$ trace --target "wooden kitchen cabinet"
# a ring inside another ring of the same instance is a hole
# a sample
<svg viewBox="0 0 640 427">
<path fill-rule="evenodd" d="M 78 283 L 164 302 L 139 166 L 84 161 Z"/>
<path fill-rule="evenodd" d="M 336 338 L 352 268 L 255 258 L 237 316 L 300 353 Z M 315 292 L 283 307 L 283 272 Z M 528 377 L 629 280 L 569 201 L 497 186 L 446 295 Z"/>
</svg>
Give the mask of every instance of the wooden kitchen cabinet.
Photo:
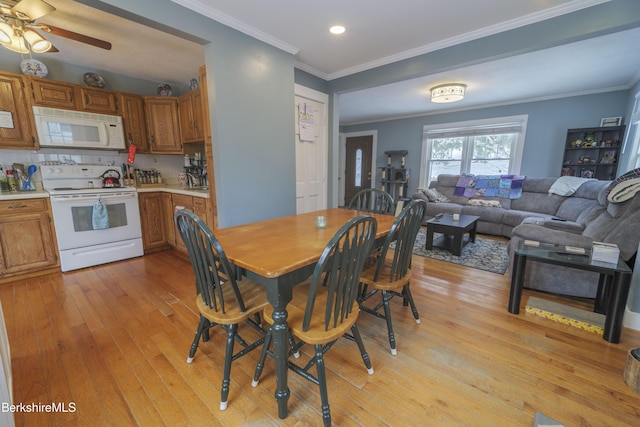
<svg viewBox="0 0 640 427">
<path fill-rule="evenodd" d="M 76 102 L 75 89 L 76 85 L 62 82 L 42 79 L 31 76 L 30 83 L 33 104 L 35 105 L 74 110 L 77 109 Z"/>
<path fill-rule="evenodd" d="M 178 99 L 181 137 L 183 143 L 196 142 L 203 141 L 204 137 L 204 126 L 202 102 L 202 98 L 200 88 L 179 97 Z"/>
<path fill-rule="evenodd" d="M 131 145 L 135 145 L 138 153 L 150 153 L 150 147 L 148 142 L 144 98 L 143 96 L 125 93 L 120 93 L 120 98 L 119 105 L 120 109 L 119 113 L 123 119 L 124 132 L 127 148 Z"/>
<path fill-rule="evenodd" d="M 143 247 L 145 254 L 157 250 L 165 249 L 168 245 L 166 237 L 165 228 L 163 197 L 163 193 L 159 192 L 153 192 L 149 193 L 138 193 L 139 201 L 142 230 Z"/>
<path fill-rule="evenodd" d="M 24 90 L 28 83 L 27 79 L 24 75 L 4 72 L 0 72 L 0 110 L 5 116 L 9 114 L 14 127 L 0 127 L 0 148 L 38 149 L 38 145 L 35 136 L 35 130 L 33 120 L 33 115 L 30 110 L 30 106 Z"/>
<path fill-rule="evenodd" d="M 151 141 L 151 150 L 153 153 L 166 154 L 182 154 L 182 144 L 180 138 L 178 103 L 176 97 L 145 97 L 145 105 L 147 120 L 149 137 Z"/>
<path fill-rule="evenodd" d="M 173 221 L 173 215 L 177 207 L 179 207 L 193 211 L 197 215 L 211 228 L 214 228 L 208 223 L 207 219 L 208 199 L 195 196 L 196 197 L 180 194 L 171 194 L 171 201 L 165 209 L 168 207 L 168 213 L 166 209 L 165 212 L 170 219 L 165 222 L 167 229 L 171 230 L 173 235 L 171 237 L 167 232 L 169 244 L 182 253 L 186 255 L 187 254 L 187 250 L 178 231 L 177 230 Z"/>
<path fill-rule="evenodd" d="M 76 86 L 76 98 L 78 102 L 77 109 L 82 111 L 86 111 L 104 114 L 117 114 L 117 93 L 112 91 L 98 88 L 80 86 Z"/>
<path fill-rule="evenodd" d="M 36 199 L 21 199 L 0 201 L 0 234 L 2 238 L 0 242 L 0 281 L 15 279 L 15 276 L 25 275 L 32 276 L 57 269 L 59 262 L 49 198 L 38 198 Z"/>
</svg>

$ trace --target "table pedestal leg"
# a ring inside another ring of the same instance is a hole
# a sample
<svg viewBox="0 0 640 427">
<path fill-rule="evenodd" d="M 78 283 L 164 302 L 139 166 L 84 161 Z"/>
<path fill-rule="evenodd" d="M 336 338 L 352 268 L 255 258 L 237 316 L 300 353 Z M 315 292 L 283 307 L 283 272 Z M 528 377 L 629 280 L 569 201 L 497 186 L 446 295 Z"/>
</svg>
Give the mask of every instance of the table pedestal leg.
<svg viewBox="0 0 640 427">
<path fill-rule="evenodd" d="M 291 286 L 277 285 L 268 287 L 267 293 L 267 297 L 274 309 L 272 317 L 274 322 L 272 326 L 272 330 L 276 379 L 277 384 L 275 394 L 278 406 L 278 414 L 280 419 L 286 418 L 288 414 L 287 403 L 290 396 L 290 391 L 287 384 L 288 364 L 288 335 L 287 313 L 285 307 L 292 297 L 292 293 Z"/>
</svg>

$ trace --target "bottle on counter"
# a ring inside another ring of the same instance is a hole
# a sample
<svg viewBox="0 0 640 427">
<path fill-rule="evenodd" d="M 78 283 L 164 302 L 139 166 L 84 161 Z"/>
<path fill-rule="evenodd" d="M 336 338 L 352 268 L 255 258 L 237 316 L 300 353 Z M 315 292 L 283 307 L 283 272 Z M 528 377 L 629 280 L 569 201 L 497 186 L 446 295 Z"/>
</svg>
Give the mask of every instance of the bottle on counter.
<svg viewBox="0 0 640 427">
<path fill-rule="evenodd" d="M 0 191 L 5 192 L 9 191 L 8 177 L 7 176 L 4 171 L 2 167 L 0 167 Z"/>
<path fill-rule="evenodd" d="M 9 191 L 17 191 L 17 185 L 13 170 L 7 170 L 6 173 L 8 183 Z"/>
</svg>

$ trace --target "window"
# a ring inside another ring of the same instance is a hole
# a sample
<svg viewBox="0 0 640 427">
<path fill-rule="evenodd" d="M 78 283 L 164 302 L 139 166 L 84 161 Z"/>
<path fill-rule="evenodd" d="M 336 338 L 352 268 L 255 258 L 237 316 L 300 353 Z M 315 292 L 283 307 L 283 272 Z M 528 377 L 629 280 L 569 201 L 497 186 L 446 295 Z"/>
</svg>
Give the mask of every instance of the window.
<svg viewBox="0 0 640 427">
<path fill-rule="evenodd" d="M 631 170 L 640 167 L 640 93 L 636 97 L 632 115 L 629 121 L 630 125 L 622 151 L 623 155 L 628 147 L 631 150 L 629 154 L 629 158 L 627 170 Z M 624 173 L 625 171 L 620 171 L 619 169 L 618 173 Z"/>
<path fill-rule="evenodd" d="M 520 170 L 527 116 L 513 116 L 486 120 L 452 123 L 434 126 L 425 126 L 423 130 L 423 151 L 420 178 L 420 185 L 425 188 L 440 174 L 458 174 L 467 173 L 481 175 L 519 174 Z"/>
</svg>

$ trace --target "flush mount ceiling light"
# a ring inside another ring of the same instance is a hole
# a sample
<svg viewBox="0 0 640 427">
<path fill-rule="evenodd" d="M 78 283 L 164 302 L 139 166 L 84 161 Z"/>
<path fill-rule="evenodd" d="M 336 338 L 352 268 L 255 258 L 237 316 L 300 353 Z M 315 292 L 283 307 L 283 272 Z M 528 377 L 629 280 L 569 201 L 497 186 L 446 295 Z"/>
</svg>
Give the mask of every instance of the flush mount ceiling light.
<svg viewBox="0 0 640 427">
<path fill-rule="evenodd" d="M 437 86 L 431 88 L 431 101 L 435 103 L 446 103 L 455 102 L 463 99 L 465 94 L 466 86 L 467 85 L 455 83 L 453 84 L 445 84 Z"/>
<path fill-rule="evenodd" d="M 329 30 L 332 34 L 336 34 L 336 35 L 344 33 L 346 30 L 344 26 L 336 25 L 337 26 L 332 26 Z"/>
</svg>

